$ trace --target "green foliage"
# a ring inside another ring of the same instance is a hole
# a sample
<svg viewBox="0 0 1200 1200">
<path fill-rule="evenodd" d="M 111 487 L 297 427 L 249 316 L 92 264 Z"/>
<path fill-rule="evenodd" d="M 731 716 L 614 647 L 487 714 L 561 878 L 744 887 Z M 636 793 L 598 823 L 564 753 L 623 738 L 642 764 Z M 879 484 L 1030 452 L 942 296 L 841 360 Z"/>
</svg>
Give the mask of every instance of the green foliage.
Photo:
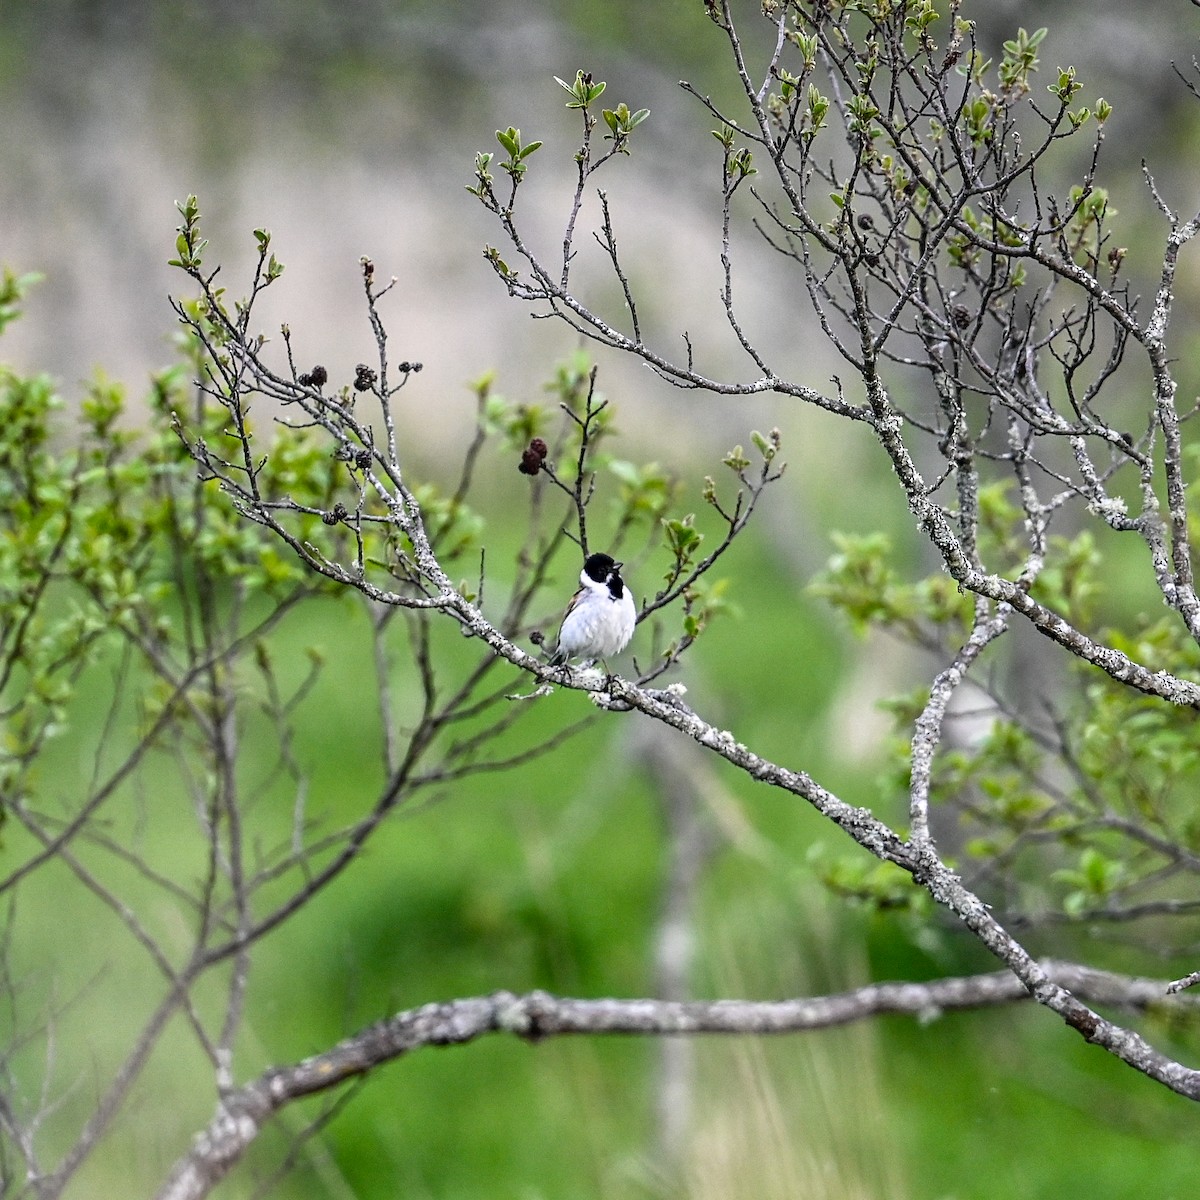
<svg viewBox="0 0 1200 1200">
<path fill-rule="evenodd" d="M 941 18 L 935 7 L 932 0 L 916 0 L 916 2 L 906 4 L 905 19 L 906 26 L 909 31 L 918 35 L 926 35 L 933 23 Z"/>
<path fill-rule="evenodd" d="M 25 295 L 42 277 L 34 272 L 18 275 L 5 265 L 0 281 L 0 335 L 8 325 L 20 316 Z"/>
<path fill-rule="evenodd" d="M 592 376 L 596 366 L 593 356 L 585 350 L 579 349 L 555 365 L 553 377 L 544 384 L 544 390 L 568 411 L 578 416 L 583 414 L 586 408 L 589 395 L 593 396 L 598 405 L 603 404 L 603 394 L 594 392 Z M 606 410 L 598 415 L 602 430 L 608 428 L 610 420 Z"/>
<path fill-rule="evenodd" d="M 689 565 L 703 540 L 703 536 L 694 526 L 694 514 L 688 514 L 682 518 L 667 519 L 663 521 L 668 547 L 675 559 Z"/>
<path fill-rule="evenodd" d="M 825 569 L 810 585 L 813 593 L 824 598 L 849 619 L 855 632 L 861 636 L 877 626 L 915 634 L 923 621 L 953 628 L 964 619 L 969 610 L 969 603 L 949 577 L 940 574 L 914 583 L 903 583 L 888 561 L 892 553 L 891 540 L 884 534 L 852 535 L 835 532 L 830 536 L 836 548 Z"/>
<path fill-rule="evenodd" d="M 893 864 L 873 860 L 862 854 L 848 855 L 830 853 L 823 845 L 817 844 L 808 854 L 808 863 L 819 881 L 832 894 L 875 912 L 900 911 L 908 913 L 926 913 L 929 909 L 929 895 L 914 885 L 910 875 Z"/>
<path fill-rule="evenodd" d="M 177 202 L 176 206 L 183 218 L 183 223 L 177 228 L 176 251 L 177 257 L 169 260 L 169 264 L 184 269 L 198 269 L 202 264 L 202 255 L 208 244 L 200 235 L 198 201 L 196 195 L 188 195 L 184 202 Z"/>
<path fill-rule="evenodd" d="M 805 116 L 805 127 L 802 132 L 805 141 L 810 142 L 825 126 L 831 102 L 829 97 L 822 94 L 815 84 L 810 84 L 807 95 L 807 108 Z"/>
<path fill-rule="evenodd" d="M 478 553 L 486 526 L 484 517 L 464 503 L 457 495 L 447 496 L 434 483 L 426 482 L 417 485 L 414 490 L 422 512 L 431 543 L 445 564 L 452 564 L 465 555 Z"/>
<path fill-rule="evenodd" d="M 656 461 L 638 465 L 630 461 L 609 458 L 606 467 L 619 483 L 616 500 L 620 514 L 617 525 L 624 527 L 659 518 L 673 501 L 678 491 L 678 483 Z"/>
<path fill-rule="evenodd" d="M 1021 95 L 1028 91 L 1030 74 L 1038 69 L 1037 49 L 1049 31 L 1044 26 L 1030 34 L 1022 27 L 1015 38 L 1004 42 L 1003 46 L 1004 54 L 997 73 L 1004 91 L 1010 96 Z"/>
<path fill-rule="evenodd" d="M 292 555 L 281 555 L 278 542 L 236 512 L 213 485 L 200 483 L 173 427 L 176 410 L 193 407 L 184 381 L 193 372 L 181 365 L 153 379 L 146 428 L 135 432 L 125 427 L 126 396 L 124 387 L 98 374 L 79 404 L 82 421 L 71 431 L 62 420 L 62 402 L 48 376 L 24 376 L 0 365 L 0 573 L 0 606 L 6 614 L 0 645 L 0 699 L 8 716 L 0 757 L 0 795 L 21 794 L 49 741 L 66 731 L 69 713 L 88 672 L 122 645 L 150 639 L 164 658 L 188 656 L 184 644 L 191 634 L 177 603 L 190 595 L 216 606 L 274 600 L 313 586 Z M 331 494 L 331 462 L 307 432 L 281 431 L 261 478 L 289 491 L 302 505 L 319 505 Z M 197 212 L 192 201 L 184 205 L 188 262 L 198 263 Z M 210 410 L 204 421 L 205 434 L 215 445 L 230 441 L 223 421 Z"/>
<path fill-rule="evenodd" d="M 96 383 L 85 402 L 86 438 L 78 449 L 59 451 L 55 446 L 55 417 L 63 405 L 48 376 L 22 377 L 4 365 L 0 370 L 0 509 L 0 608 L 6 614 L 0 644 L 0 698 L 8 719 L 0 755 L 0 796 L 23 790 L 23 778 L 48 740 L 60 734 L 81 673 L 95 659 L 98 643 L 133 628 L 146 616 L 147 561 L 137 497 L 145 491 L 155 464 L 123 453 L 125 439 L 111 429 L 121 405 L 120 391 L 112 385 Z"/>
<path fill-rule="evenodd" d="M 1083 85 L 1077 80 L 1074 67 L 1060 68 L 1056 84 L 1049 85 L 1048 89 L 1052 95 L 1056 96 L 1064 106 L 1068 104 Z"/>
<path fill-rule="evenodd" d="M 628 155 L 632 134 L 650 115 L 649 108 L 631 109 L 627 103 L 621 102 L 611 109 L 602 109 L 598 119 L 592 111 L 593 104 L 606 90 L 606 82 L 594 80 L 590 73 L 579 70 L 571 83 L 555 75 L 555 82 L 571 96 L 565 107 L 581 112 L 583 120 L 583 141 L 574 158 L 580 167 L 580 190 L 589 175 L 605 162 L 617 155 Z M 498 165 L 512 178 L 513 197 L 527 169 L 526 159 L 544 144 L 540 141 L 524 143 L 519 128 L 511 126 L 496 132 L 496 138 L 509 157 Z M 494 213 L 508 212 L 510 221 L 512 196 L 503 205 L 493 190 L 492 154 L 478 153 L 475 157 L 475 183 L 466 188 Z M 594 158 L 591 146 L 592 132 L 601 118 L 608 130 L 604 140 L 612 144 L 606 152 Z M 511 281 L 516 275 L 499 257 L 498 252 L 489 246 L 484 253 L 503 280 Z"/>
<path fill-rule="evenodd" d="M 1046 567 L 1040 574 L 1032 592 L 1036 597 L 1057 610 L 1071 612 L 1077 621 L 1087 622 L 1093 614 L 1095 600 L 1101 589 L 1099 570 L 1103 561 L 1090 531 L 1085 531 L 1073 537 L 1053 537 L 1050 541 L 1052 554 Z"/>
<path fill-rule="evenodd" d="M 573 83 L 569 83 L 556 76 L 555 81 L 571 95 L 572 99 L 565 106 L 570 109 L 585 109 L 605 91 L 607 84 L 602 81 L 593 82 L 591 75 L 579 70 Z"/>
<path fill-rule="evenodd" d="M 1193 854 L 1200 850 L 1200 825 L 1192 798 L 1200 781 L 1200 748 L 1196 744 L 1194 724 L 1189 713 L 1157 702 L 1106 681 L 1081 680 L 1081 695 L 1073 746 L 1081 777 L 1086 782 L 1082 800 L 1097 814 L 1112 813 L 1149 828 Z M 1144 626 L 1135 639 L 1115 637 L 1116 643 L 1145 656 L 1147 662 L 1192 679 L 1200 679 L 1200 650 L 1170 621 L 1164 618 Z"/>
<path fill-rule="evenodd" d="M 491 153 L 479 152 L 475 156 L 475 174 L 477 182 L 475 186 L 467 185 L 466 190 L 472 194 L 482 199 L 489 190 L 494 178 L 490 171 L 490 167 L 494 157 Z"/>
<path fill-rule="evenodd" d="M 1097 267 L 1100 250 L 1105 240 L 1105 221 L 1117 214 L 1116 208 L 1110 204 L 1107 190 L 1099 187 L 1085 187 L 1077 185 L 1070 189 L 1071 220 L 1067 227 L 1068 248 L 1075 261 L 1093 270 Z"/>
<path fill-rule="evenodd" d="M 628 143 L 633 130 L 650 116 L 649 110 L 645 108 L 632 111 L 626 102 L 620 102 L 614 109 L 602 109 L 601 116 L 609 131 L 607 138 L 613 142 L 613 152 L 628 154 Z M 607 86 L 604 81 L 594 81 L 592 74 L 578 70 L 574 82 L 570 83 L 556 76 L 555 81 L 573 97 L 567 103 L 566 108 L 582 110 L 589 125 L 592 119 L 589 114 L 591 104 L 603 94 Z"/>
<path fill-rule="evenodd" d="M 1080 853 L 1077 867 L 1060 869 L 1054 872 L 1053 878 L 1067 889 L 1062 901 L 1064 910 L 1070 916 L 1078 917 L 1086 914 L 1089 910 L 1104 905 L 1125 881 L 1126 872 L 1122 863 L 1105 855 L 1094 846 L 1089 846 Z"/>
<path fill-rule="evenodd" d="M 712 579 L 705 576 L 693 583 L 685 593 L 685 607 L 682 624 L 683 634 L 689 642 L 698 637 L 714 619 L 724 616 L 738 617 L 741 613 L 741 608 L 731 600 L 729 594 L 732 588 L 731 580 L 727 578 Z M 689 556 L 684 561 L 690 564 L 692 560 Z"/>
<path fill-rule="evenodd" d="M 481 419 L 485 434 L 500 435 L 509 449 L 517 450 L 526 445 L 532 438 L 545 432 L 549 422 L 549 416 L 542 406 L 511 402 L 504 395 L 493 390 L 494 375 L 490 372 L 470 384 L 481 404 Z"/>
<path fill-rule="evenodd" d="M 1049 908 L 1067 919 L 1083 920 L 1153 902 L 1181 868 L 1179 854 L 1200 855 L 1200 821 L 1192 798 L 1200 784 L 1200 754 L 1192 713 L 1137 692 L 1076 663 L 1052 720 L 1041 720 L 1036 704 L 1002 710 L 964 742 L 949 736 L 934 758 L 930 796 L 943 811 L 958 814 L 970 869 L 1003 870 L 1027 903 Z M 929 646 L 963 624 L 967 603 L 944 575 L 907 584 L 890 564 L 891 548 L 886 536 L 834 536 L 836 551 L 811 589 L 844 614 L 859 635 L 877 629 L 903 641 Z M 1100 581 L 1104 563 L 1089 532 L 1070 538 L 1050 538 L 1048 559 L 1032 592 L 1041 602 L 1089 623 L 1106 595 Z M 1154 669 L 1168 669 L 1182 678 L 1200 679 L 1200 652 L 1179 622 L 1164 618 L 1144 625 L 1133 638 L 1109 629 L 1104 636 L 1116 648 Z M 884 701 L 897 726 L 878 787 L 883 802 L 891 804 L 910 791 L 911 732 L 929 700 L 927 689 Z M 1018 510 L 1003 488 L 980 493 L 981 531 L 1003 551 L 1019 523 Z M 854 880 L 831 874 L 825 882 L 840 894 L 855 894 Z"/>
<path fill-rule="evenodd" d="M 602 116 L 610 131 L 610 135 L 616 148 L 623 153 L 628 154 L 628 141 L 634 129 L 648 118 L 650 114 L 648 109 L 644 108 L 632 112 L 626 103 L 622 102 L 613 110 L 602 110 Z"/>
<path fill-rule="evenodd" d="M 527 169 L 526 159 L 543 145 L 542 141 L 523 143 L 520 130 L 510 126 L 509 129 L 496 131 L 496 139 L 509 156 L 507 160 L 500 163 L 501 168 L 507 172 L 517 182 Z"/>
<path fill-rule="evenodd" d="M 880 111 L 866 94 L 858 94 L 851 98 L 848 107 L 849 118 L 848 123 L 848 128 L 851 133 L 863 138 L 871 138 L 879 135 L 881 131 L 873 125 L 874 119 L 879 116 Z"/>
</svg>

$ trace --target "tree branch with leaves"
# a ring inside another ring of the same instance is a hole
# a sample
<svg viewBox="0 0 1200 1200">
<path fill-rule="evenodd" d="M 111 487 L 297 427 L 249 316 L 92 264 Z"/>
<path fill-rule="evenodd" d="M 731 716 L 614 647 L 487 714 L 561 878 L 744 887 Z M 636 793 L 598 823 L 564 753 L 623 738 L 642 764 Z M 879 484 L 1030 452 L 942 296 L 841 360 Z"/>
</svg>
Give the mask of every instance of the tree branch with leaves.
<svg viewBox="0 0 1200 1200">
<path fill-rule="evenodd" d="M 1200 828 L 1191 816 L 1200 664 L 1187 485 L 1194 460 L 1172 336 L 1180 256 L 1200 225 L 1175 211 L 1147 169 L 1146 193 L 1165 230 L 1149 314 L 1141 314 L 1130 276 L 1146 266 L 1118 239 L 1116 215 L 1099 180 L 1112 107 L 1099 97 L 1084 106 L 1073 68 L 1040 74 L 1049 35 L 1019 30 L 993 62 L 978 43 L 966 0 L 824 0 L 763 3 L 767 38 L 744 38 L 727 0 L 703 5 L 740 89 L 734 105 L 685 83 L 711 167 L 719 311 L 746 372 L 723 379 L 685 330 L 678 357 L 655 343 L 624 255 L 618 171 L 637 170 L 649 110 L 601 103 L 607 87 L 584 70 L 559 83 L 579 135 L 561 232 L 541 248 L 522 207 L 541 142 L 508 125 L 495 136 L 504 155 L 478 154 L 471 190 L 498 230 L 483 254 L 509 297 L 583 335 L 600 355 L 629 354 L 674 388 L 809 407 L 870 434 L 909 536 L 903 567 L 884 536 L 831 535 L 836 549 L 813 589 L 857 630 L 918 648 L 923 672 L 888 707 L 897 725 L 880 794 L 841 794 L 800 763 L 776 761 L 694 707 L 680 674 L 724 604 L 724 556 L 782 491 L 784 436 L 753 431 L 689 492 L 658 466 L 613 453 L 618 398 L 602 394 L 603 365 L 579 353 L 556 373 L 548 406 L 507 402 L 488 375 L 473 383 L 474 416 L 453 467 L 423 468 L 410 447 L 423 364 L 392 355 L 389 308 L 401 291 L 365 257 L 359 266 L 372 362 L 312 366 L 289 328 L 261 328 L 259 301 L 287 275 L 264 228 L 246 289 L 232 299 L 210 258 L 195 197 L 182 202 L 175 259 L 191 293 L 175 300 L 182 366 L 155 378 L 146 433 L 124 431 L 120 388 L 94 383 L 76 444 L 60 452 L 49 384 L 4 370 L 0 550 L 6 620 L 0 632 L 0 696 L 11 733 L 0 755 L 0 804 L 16 845 L 1 877 L 0 987 L 13 1022 L 12 1050 L 0 1052 L 0 1191 L 47 1200 L 66 1194 L 128 1112 L 171 1027 L 181 1027 L 211 1076 L 216 1114 L 173 1168 L 162 1197 L 206 1196 L 289 1105 L 341 1088 L 411 1051 L 503 1032 L 521 1037 L 797 1032 L 876 1017 L 1035 1001 L 1121 1061 L 1187 1098 L 1200 1098 L 1200 1072 L 1152 1041 L 1155 1015 L 1192 1016 L 1194 973 L 1158 980 L 1044 956 L 1032 939 L 1066 927 L 1091 946 L 1132 925 L 1167 958 L 1195 953 Z M 777 1002 L 575 998 L 503 991 L 407 1009 L 291 1066 L 240 1059 L 260 947 L 330 896 L 398 814 L 438 801 L 476 774 L 521 773 L 591 725 L 633 720 L 676 732 L 786 806 L 801 802 L 825 821 L 846 853 L 813 861 L 831 895 L 955 931 L 996 957 L 1003 970 Z M 51 1086 L 32 1098 L 15 1083 L 32 1045 L 52 1077 L 56 1029 L 78 1002 L 21 985 L 17 939 L 24 895 L 44 878 L 65 879 L 135 948 L 153 984 L 137 1027 L 96 1070 L 95 1105 L 47 1157 L 38 1134 L 57 1114 Z M 287 622 L 313 605 L 349 602 L 367 641 L 371 677 L 357 698 L 374 782 L 348 798 L 316 793 L 297 747 L 298 716 L 327 668 L 320 652 L 296 655 Z M 627 675 L 551 664 L 543 649 L 585 554 L 600 548 L 626 557 L 631 581 L 656 580 L 639 605 L 637 654 Z M 741 298 L 756 284 L 739 269 L 746 238 L 764 238 L 792 274 L 786 302 L 842 363 L 830 381 L 759 336 Z M 89 770 L 65 803 L 47 792 L 38 764 L 71 721 L 87 728 Z M 1104 578 L 1133 569 L 1163 613 L 1136 619 L 1105 606 Z M 493 449 L 509 461 L 507 536 L 483 519 L 496 500 L 480 464 Z M 576 288 L 585 247 L 611 272 L 617 313 Z M 1022 638 L 1054 666 L 1053 675 L 1020 675 L 1007 649 Z M 4 278 L 0 327 L 15 314 L 27 281 Z M 188 855 L 185 873 L 157 853 L 158 824 Z M 246 771 L 246 741 L 268 749 L 266 772 Z M 161 807 L 125 805 L 153 786 Z"/>
<path fill-rule="evenodd" d="M 509 295 L 610 349 L 637 356 L 669 384 L 728 396 L 767 392 L 868 426 L 894 475 L 897 500 L 945 573 L 910 584 L 895 579 L 883 539 L 847 540 L 819 587 L 862 628 L 880 627 L 937 654 L 944 665 L 895 713 L 912 723 L 896 767 L 908 793 L 907 831 L 832 796 L 804 774 L 765 761 L 694 717 L 622 691 L 621 700 L 683 730 L 759 779 L 804 798 L 875 856 L 902 869 L 1015 973 L 1031 993 L 1089 1039 L 1182 1093 L 1195 1096 L 1195 1075 L 1054 985 L 984 899 L 1000 879 L 1014 924 L 1052 921 L 1055 902 L 1068 919 L 1110 921 L 1192 911 L 1195 835 L 1187 811 L 1194 759 L 1181 745 L 1200 699 L 1186 481 L 1188 454 L 1167 332 L 1175 301 L 1176 261 L 1198 225 L 1173 211 L 1146 170 L 1147 192 L 1169 228 L 1150 319 L 1141 318 L 1107 192 L 1098 181 L 1109 103 L 1080 104 L 1081 82 L 1069 66 L 1037 84 L 1047 30 L 1019 31 L 995 62 L 979 46 L 964 3 L 769 3 L 762 5 L 776 33 L 762 61 L 753 62 L 729 2 L 707 0 L 707 16 L 725 38 L 742 95 L 737 108 L 720 106 L 688 82 L 683 85 L 718 123 L 714 197 L 720 223 L 721 309 L 751 368 L 746 379 L 718 380 L 705 373 L 686 334 L 683 361 L 646 342 L 617 244 L 612 187 L 600 195 L 599 240 L 625 297 L 627 329 L 572 288 L 524 233 L 519 175 L 501 199 L 484 155 L 477 157 L 474 193 L 497 221 L 505 249 L 484 251 Z M 754 228 L 790 265 L 817 326 L 846 368 L 824 392 L 760 349 L 736 302 L 736 227 Z M 1106 567 L 1095 526 L 1139 541 L 1145 571 L 1171 616 L 1122 630 L 1097 623 L 1091 610 Z M 1016 700 L 982 673 L 1020 624 L 1063 650 L 1071 684 L 1035 704 Z M 1144 721 L 1178 750 L 1146 780 L 1147 762 L 1117 730 Z M 950 729 L 965 694 L 991 716 L 992 731 L 973 747 L 956 745 Z M 940 850 L 947 809 L 978 829 L 965 870 Z M 1031 912 L 1032 882 L 1048 862 L 1058 896 Z M 596 96 L 580 86 L 571 103 L 591 134 Z M 578 229 L 579 193 L 574 195 L 568 232 Z M 1185 921 L 1177 938 L 1186 946 L 1196 931 Z"/>
</svg>

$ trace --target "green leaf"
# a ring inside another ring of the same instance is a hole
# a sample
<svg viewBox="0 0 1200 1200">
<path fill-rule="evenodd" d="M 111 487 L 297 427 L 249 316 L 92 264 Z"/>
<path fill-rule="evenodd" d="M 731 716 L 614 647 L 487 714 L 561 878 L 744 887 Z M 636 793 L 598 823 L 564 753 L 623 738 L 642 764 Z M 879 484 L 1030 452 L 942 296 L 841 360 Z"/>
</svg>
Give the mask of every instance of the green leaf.
<svg viewBox="0 0 1200 1200">
<path fill-rule="evenodd" d="M 572 100 L 567 103 L 567 108 L 578 109 L 583 109 L 605 92 L 606 86 L 605 81 L 593 81 L 582 70 L 578 70 L 573 83 L 568 83 L 555 75 L 555 81 L 572 96 Z"/>
<path fill-rule="evenodd" d="M 770 435 L 764 435 L 757 430 L 751 431 L 751 439 L 766 463 L 772 461 L 778 452 L 781 441 L 780 431 L 776 428 L 771 430 Z"/>
<path fill-rule="evenodd" d="M 28 289 L 41 280 L 42 276 L 34 273 L 29 273 L 19 276 L 6 266 L 0 284 L 0 333 L 10 323 L 20 317 L 22 301 Z"/>
<path fill-rule="evenodd" d="M 682 519 L 664 519 L 662 523 L 666 532 L 668 544 L 673 553 L 680 559 L 687 559 L 690 554 L 703 540 L 703 535 L 693 526 L 694 514 L 690 514 Z"/>
<path fill-rule="evenodd" d="M 736 472 L 740 472 L 745 470 L 751 465 L 750 460 L 746 458 L 742 445 L 737 445 L 729 453 L 726 457 L 722 459 L 723 464 Z"/>
</svg>

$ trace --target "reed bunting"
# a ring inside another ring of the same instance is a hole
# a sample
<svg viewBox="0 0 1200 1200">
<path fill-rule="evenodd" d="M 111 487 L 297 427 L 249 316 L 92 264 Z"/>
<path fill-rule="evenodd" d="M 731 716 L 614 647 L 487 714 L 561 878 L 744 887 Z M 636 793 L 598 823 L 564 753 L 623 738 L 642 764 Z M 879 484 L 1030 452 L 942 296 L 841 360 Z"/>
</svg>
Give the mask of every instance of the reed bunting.
<svg viewBox="0 0 1200 1200">
<path fill-rule="evenodd" d="M 636 624 L 637 610 L 631 593 L 620 574 L 623 564 L 606 554 L 598 553 L 587 557 L 580 575 L 580 587 L 571 600 L 559 630 L 557 647 L 549 661 L 551 665 L 562 665 L 570 659 L 580 659 L 580 666 L 589 666 L 597 660 L 619 653 L 630 641 Z"/>
</svg>

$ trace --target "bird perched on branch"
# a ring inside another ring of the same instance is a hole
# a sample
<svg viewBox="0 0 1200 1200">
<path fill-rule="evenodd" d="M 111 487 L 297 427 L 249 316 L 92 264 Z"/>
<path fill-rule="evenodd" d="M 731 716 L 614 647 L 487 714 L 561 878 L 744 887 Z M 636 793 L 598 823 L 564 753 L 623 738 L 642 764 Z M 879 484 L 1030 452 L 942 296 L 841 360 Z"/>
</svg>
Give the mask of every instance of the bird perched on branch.
<svg viewBox="0 0 1200 1200">
<path fill-rule="evenodd" d="M 588 555 L 580 575 L 580 587 L 571 600 L 560 627 L 556 650 L 549 660 L 551 665 L 563 665 L 570 659 L 579 659 L 584 667 L 618 653 L 630 642 L 636 623 L 637 611 L 631 592 L 619 573 L 623 565 L 605 553 Z"/>
</svg>

